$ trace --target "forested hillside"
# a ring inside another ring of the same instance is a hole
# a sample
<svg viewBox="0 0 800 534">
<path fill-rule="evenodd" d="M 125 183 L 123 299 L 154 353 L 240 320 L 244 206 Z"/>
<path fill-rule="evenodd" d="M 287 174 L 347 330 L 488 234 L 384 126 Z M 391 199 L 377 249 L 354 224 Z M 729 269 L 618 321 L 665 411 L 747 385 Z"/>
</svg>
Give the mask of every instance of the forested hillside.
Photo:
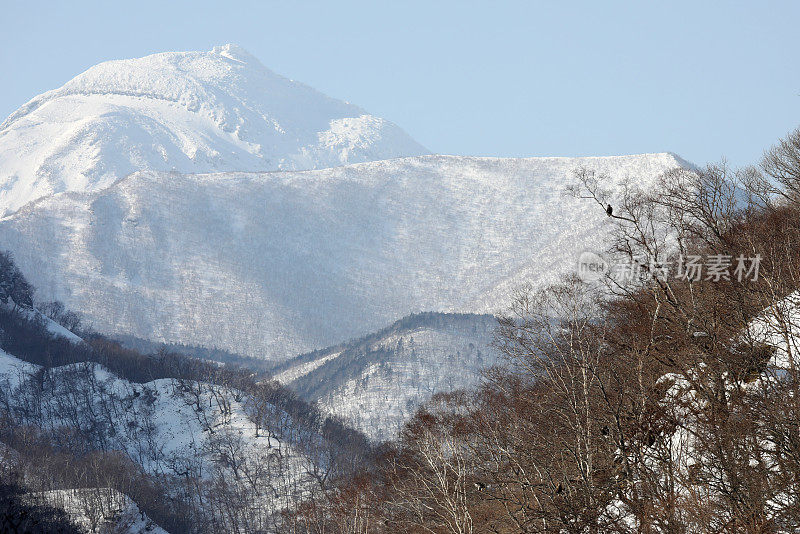
<svg viewBox="0 0 800 534">
<path fill-rule="evenodd" d="M 506 361 L 479 388 L 435 397 L 406 426 L 398 443 L 384 451 L 381 461 L 304 508 L 302 517 L 309 532 L 507 533 L 516 532 L 701 532 L 738 533 L 796 532 L 800 527 L 800 379 L 798 291 L 800 287 L 800 129 L 769 150 L 760 166 L 734 171 L 722 166 L 666 174 L 658 188 L 645 193 L 632 188 L 612 208 L 616 229 L 604 252 L 609 262 L 633 266 L 637 276 L 625 283 L 611 271 L 594 285 L 571 276 L 541 290 L 522 290 L 501 322 L 501 349 Z M 596 206 L 598 218 L 611 215 L 603 176 L 580 171 L 570 192 Z"/>
<path fill-rule="evenodd" d="M 293 527 L 283 511 L 294 509 L 300 501 L 328 487 L 332 480 L 373 457 L 371 447 L 363 436 L 305 402 L 277 382 L 261 381 L 248 369 L 203 361 L 164 351 L 154 354 L 140 354 L 83 328 L 78 337 L 43 312 L 76 329 L 75 317 L 58 303 L 37 303 L 34 291 L 8 254 L 0 254 L 0 444 L 4 451 L 0 469 L 8 487 L 3 506 L 15 510 L 28 506 L 44 524 L 64 519 L 48 507 L 64 509 L 77 526 L 94 532 L 99 528 L 130 528 L 124 532 L 151 532 L 155 524 L 169 532 L 232 532 L 277 531 Z"/>
</svg>

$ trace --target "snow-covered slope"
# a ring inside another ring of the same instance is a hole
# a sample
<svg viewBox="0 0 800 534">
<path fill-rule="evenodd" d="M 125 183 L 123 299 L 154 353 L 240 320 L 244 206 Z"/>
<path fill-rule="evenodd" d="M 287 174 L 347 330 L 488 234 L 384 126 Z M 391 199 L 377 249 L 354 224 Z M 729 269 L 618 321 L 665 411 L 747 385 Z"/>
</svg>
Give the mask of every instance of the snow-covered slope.
<svg viewBox="0 0 800 534">
<path fill-rule="evenodd" d="M 155 479 L 180 494 L 180 480 L 190 478 L 214 491 L 214 484 L 221 480 L 239 489 L 241 471 L 249 473 L 246 481 L 257 485 L 248 495 L 252 500 L 239 502 L 240 512 L 261 523 L 274 523 L 274 516 L 297 500 L 312 482 L 309 473 L 314 467 L 313 460 L 291 440 L 306 433 L 309 437 L 304 444 L 313 446 L 313 436 L 285 412 L 273 405 L 260 407 L 260 426 L 254 423 L 255 410 L 251 396 L 230 387 L 190 380 L 159 379 L 144 383 L 129 382 L 95 363 L 78 363 L 47 369 L 18 359 L 0 349 L 0 403 L 12 426 L 38 428 L 55 437 L 67 427 L 92 450 L 120 451 Z M 96 523 L 109 515 L 134 530 L 113 530 L 117 532 L 144 532 L 156 527 L 140 516 L 136 521 L 138 507 L 124 495 L 114 494 L 111 504 L 98 503 L 97 488 L 77 495 L 65 494 L 70 498 L 64 503 L 53 502 L 50 497 L 65 496 L 63 490 L 45 494 L 47 503 L 63 507 L 83 525 L 88 518 L 81 515 L 81 507 L 92 514 Z"/>
<path fill-rule="evenodd" d="M 44 324 L 48 332 L 56 336 L 65 338 L 74 343 L 79 343 L 83 342 L 83 339 L 60 324 L 54 321 L 39 311 L 34 309 L 30 309 L 18 307 L 19 312 L 25 314 L 29 319 L 42 321 Z M 10 310 L 14 305 L 12 300 L 9 304 L 0 303 L 0 307 L 5 307 Z"/>
<path fill-rule="evenodd" d="M 428 153 L 394 124 L 372 115 L 353 105 L 327 97 L 309 87 L 276 75 L 245 51 L 231 44 L 205 52 L 177 52 L 157 54 L 138 59 L 109 61 L 91 68 L 59 88 L 36 97 L 17 110 L 0 126 L 0 216 L 36 199 L 59 191 L 96 191 L 137 170 L 197 172 L 309 169 Z"/>
<path fill-rule="evenodd" d="M 664 171 L 684 164 L 670 153 L 615 157 L 506 159 L 441 156 L 425 156 L 374 162 L 306 172 L 195 174 L 138 172 L 98 193 L 52 195 L 0 222 L 0 243 L 10 251 L 44 300 L 60 299 L 71 309 L 78 310 L 99 330 L 161 341 L 211 346 L 246 355 L 281 359 L 373 332 L 402 317 L 418 311 L 453 311 L 492 313 L 509 304 L 511 293 L 523 282 L 542 283 L 573 267 L 583 250 L 602 250 L 610 223 L 598 206 L 563 194 L 575 168 L 586 167 L 608 175 L 618 185 L 628 178 L 645 186 Z"/>
<path fill-rule="evenodd" d="M 491 345 L 498 322 L 490 315 L 424 313 L 407 317 L 385 329 L 364 338 L 297 357 L 277 367 L 275 378 L 287 384 L 309 400 L 316 401 L 325 411 L 339 416 L 374 440 L 391 439 L 422 403 L 434 394 L 475 386 L 479 380 L 483 369 L 498 363 L 498 351 Z"/>
<path fill-rule="evenodd" d="M 201 462 L 195 467 L 200 471 L 209 471 L 213 461 L 207 442 L 221 432 L 245 437 L 247 446 L 262 451 L 292 447 L 256 433 L 256 426 L 247 415 L 243 402 L 234 399 L 242 396 L 228 389 L 201 382 L 161 379 L 142 384 L 132 383 L 116 376 L 95 363 L 79 363 L 51 369 L 47 384 L 42 388 L 41 415 L 37 420 L 25 421 L 48 430 L 56 430 L 62 426 L 72 426 L 86 432 L 106 449 L 121 450 L 137 460 L 148 473 L 169 476 L 179 467 L 183 469 L 192 462 Z M 16 415 L 24 417 L 22 406 L 31 392 L 30 383 L 42 367 L 18 359 L 0 350 L 0 400 Z M 80 397 L 73 420 L 67 419 L 62 406 Z"/>
<path fill-rule="evenodd" d="M 33 503 L 61 508 L 68 514 L 71 520 L 83 530 L 90 533 L 111 532 L 118 534 L 168 534 L 165 530 L 157 525 L 139 509 L 138 505 L 126 495 L 110 488 L 80 488 L 82 489 L 54 490 L 26 495 L 27 500 Z"/>
</svg>

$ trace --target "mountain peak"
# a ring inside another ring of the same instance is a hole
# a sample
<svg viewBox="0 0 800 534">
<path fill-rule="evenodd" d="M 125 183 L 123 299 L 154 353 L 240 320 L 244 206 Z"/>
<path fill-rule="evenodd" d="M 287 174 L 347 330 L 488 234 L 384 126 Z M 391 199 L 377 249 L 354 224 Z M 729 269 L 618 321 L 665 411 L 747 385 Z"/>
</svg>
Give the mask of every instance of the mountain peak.
<svg viewBox="0 0 800 534">
<path fill-rule="evenodd" d="M 370 115 L 361 108 L 333 98 L 270 71 L 259 60 L 235 44 L 226 44 L 205 52 L 166 52 L 133 59 L 106 61 L 88 69 L 59 88 L 37 96 L 12 114 L 0 127 L 0 215 L 7 214 L 36 199 L 63 191 L 97 191 L 134 172 L 144 170 L 194 173 L 317 169 L 353 163 L 425 154 L 429 152 L 391 122 Z"/>
<path fill-rule="evenodd" d="M 242 47 L 236 44 L 228 43 L 229 44 L 219 45 L 214 47 L 211 52 L 227 58 L 242 61 L 258 61 L 255 57 Z"/>
</svg>

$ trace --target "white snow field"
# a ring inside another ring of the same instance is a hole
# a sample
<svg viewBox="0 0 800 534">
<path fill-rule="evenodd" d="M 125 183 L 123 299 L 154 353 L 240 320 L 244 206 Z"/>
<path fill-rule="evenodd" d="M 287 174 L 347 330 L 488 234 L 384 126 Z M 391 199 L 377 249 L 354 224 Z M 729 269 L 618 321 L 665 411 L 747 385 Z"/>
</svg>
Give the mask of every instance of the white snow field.
<svg viewBox="0 0 800 534">
<path fill-rule="evenodd" d="M 175 171 L 186 173 L 228 171 L 256 171 L 321 168 L 359 162 L 428 153 L 397 126 L 348 103 L 328 97 L 307 86 L 282 77 L 265 68 L 257 59 L 235 45 L 224 45 L 207 52 L 167 52 L 136 59 L 104 62 L 89 69 L 59 88 L 37 96 L 9 116 L 0 126 L 0 216 L 39 198 L 62 191 L 98 191 L 133 172 L 144 170 Z"/>
<path fill-rule="evenodd" d="M 665 171 L 687 164 L 670 153 L 614 157 L 509 159 L 443 156 L 420 156 L 300 172 L 190 174 L 141 172 L 129 176 L 98 192 L 61 194 L 47 197 L 0 221 L 0 244 L 10 251 L 43 300 L 60 299 L 101 332 L 133 335 L 151 340 L 209 346 L 251 356 L 279 360 L 373 332 L 412 312 L 427 311 L 494 313 L 508 305 L 515 289 L 524 283 L 542 284 L 573 268 L 582 250 L 601 251 L 612 224 L 596 204 L 564 195 L 576 169 L 583 167 L 608 175 L 617 192 L 628 179 L 646 187 Z"/>
</svg>

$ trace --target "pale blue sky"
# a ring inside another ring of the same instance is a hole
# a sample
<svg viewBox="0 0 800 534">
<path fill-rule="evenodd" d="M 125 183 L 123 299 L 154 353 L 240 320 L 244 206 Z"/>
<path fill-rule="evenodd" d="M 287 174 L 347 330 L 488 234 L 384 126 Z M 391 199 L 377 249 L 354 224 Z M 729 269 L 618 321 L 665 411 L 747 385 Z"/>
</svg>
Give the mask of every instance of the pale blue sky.
<svg viewBox="0 0 800 534">
<path fill-rule="evenodd" d="M 206 49 L 229 42 L 239 43 L 275 72 L 306 83 L 334 97 L 345 99 L 395 122 L 432 151 L 440 153 L 501 156 L 600 155 L 671 151 L 699 164 L 725 157 L 735 166 L 756 161 L 764 149 L 800 123 L 800 2 L 505 2 L 501 1 L 381 2 L 172 2 L 168 1 L 104 2 L 20 2 L 0 0 L 0 73 L 0 114 L 4 117 L 36 94 L 59 86 L 74 75 L 103 60 L 141 56 L 160 51 Z"/>
</svg>

